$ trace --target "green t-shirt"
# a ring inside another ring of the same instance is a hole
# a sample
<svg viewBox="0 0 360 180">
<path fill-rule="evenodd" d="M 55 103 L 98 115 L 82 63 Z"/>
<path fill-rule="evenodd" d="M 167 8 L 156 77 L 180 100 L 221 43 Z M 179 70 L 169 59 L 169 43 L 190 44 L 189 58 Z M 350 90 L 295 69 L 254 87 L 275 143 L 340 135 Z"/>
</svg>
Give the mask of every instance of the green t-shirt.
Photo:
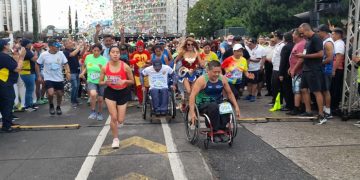
<svg viewBox="0 0 360 180">
<path fill-rule="evenodd" d="M 100 55 L 99 57 L 95 58 L 93 54 L 89 54 L 86 58 L 85 60 L 85 64 L 87 72 L 87 82 L 95 84 L 98 84 L 99 82 L 100 75 L 101 69 L 99 65 L 100 65 L 103 67 L 106 65 L 107 61 L 108 60 L 104 57 Z"/>
</svg>

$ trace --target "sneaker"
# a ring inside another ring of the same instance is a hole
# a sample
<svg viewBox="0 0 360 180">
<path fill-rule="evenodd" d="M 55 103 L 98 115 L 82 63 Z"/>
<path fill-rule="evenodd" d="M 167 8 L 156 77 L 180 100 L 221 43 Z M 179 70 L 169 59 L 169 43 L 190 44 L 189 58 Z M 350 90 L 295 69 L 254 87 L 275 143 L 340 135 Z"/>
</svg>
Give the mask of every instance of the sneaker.
<svg viewBox="0 0 360 180">
<path fill-rule="evenodd" d="M 12 120 L 18 120 L 20 118 L 14 115 L 12 115 Z"/>
<path fill-rule="evenodd" d="M 332 119 L 333 117 L 331 113 L 328 113 L 324 112 L 324 115 L 326 119 Z"/>
<path fill-rule="evenodd" d="M 279 110 L 282 111 L 290 111 L 290 109 L 286 107 L 283 107 Z"/>
<path fill-rule="evenodd" d="M 318 118 L 319 122 L 318 125 L 321 125 L 326 123 L 327 122 L 327 118 L 324 116 L 319 116 Z"/>
<path fill-rule="evenodd" d="M 256 100 L 256 97 L 255 96 L 251 96 L 251 99 L 248 101 L 253 102 L 257 101 Z"/>
<path fill-rule="evenodd" d="M 104 119 L 101 113 L 98 113 L 96 117 L 97 121 L 103 121 Z"/>
<path fill-rule="evenodd" d="M 94 121 L 97 117 L 97 113 L 94 111 L 92 111 L 89 116 L 88 119 L 93 119 Z"/>
<path fill-rule="evenodd" d="M 24 110 L 28 112 L 32 112 L 37 110 L 36 109 L 30 106 L 29 107 L 25 107 Z"/>
<path fill-rule="evenodd" d="M 305 112 L 301 114 L 300 115 L 300 116 L 307 117 L 313 117 L 313 114 L 310 112 Z"/>
<path fill-rule="evenodd" d="M 57 115 L 61 115 L 62 113 L 61 108 L 58 106 L 56 109 L 56 111 Z"/>
<path fill-rule="evenodd" d="M 42 105 L 45 104 L 43 100 L 42 99 L 38 99 L 40 100 L 37 100 L 36 104 Z"/>
<path fill-rule="evenodd" d="M 31 107 L 34 109 L 38 109 L 40 107 L 36 104 L 33 104 Z"/>
<path fill-rule="evenodd" d="M 267 94 L 264 95 L 266 96 L 272 96 L 272 94 L 271 93 L 267 93 Z"/>
<path fill-rule="evenodd" d="M 114 138 L 112 144 L 112 148 L 114 149 L 118 149 L 120 145 L 119 139 L 118 138 Z"/>
<path fill-rule="evenodd" d="M 48 99 L 46 98 L 42 98 L 41 100 L 45 103 L 43 104 L 47 104 L 48 103 Z"/>
<path fill-rule="evenodd" d="M 79 107 L 78 106 L 78 104 L 76 103 L 72 103 L 72 107 L 75 108 Z"/>
<path fill-rule="evenodd" d="M 358 124 L 360 125 L 360 121 L 357 121 L 355 124 L 355 125 Z"/>
<path fill-rule="evenodd" d="M 268 103 L 269 106 L 273 106 L 274 104 L 274 102 L 272 102 Z"/>
<path fill-rule="evenodd" d="M 50 106 L 49 111 L 50 115 L 55 115 L 55 111 L 54 106 Z"/>
<path fill-rule="evenodd" d="M 227 135 L 223 134 L 220 136 L 223 142 L 228 142 L 229 141 L 229 137 Z"/>
<path fill-rule="evenodd" d="M 301 114 L 300 111 L 299 112 L 296 108 L 291 111 L 285 114 L 289 115 L 294 116 Z"/>
<path fill-rule="evenodd" d="M 251 100 L 252 96 L 250 95 L 249 95 L 245 97 L 244 100 Z"/>
<path fill-rule="evenodd" d="M 1 130 L 6 133 L 10 133 L 14 132 L 14 129 L 11 127 L 8 128 L 2 127 Z"/>
</svg>

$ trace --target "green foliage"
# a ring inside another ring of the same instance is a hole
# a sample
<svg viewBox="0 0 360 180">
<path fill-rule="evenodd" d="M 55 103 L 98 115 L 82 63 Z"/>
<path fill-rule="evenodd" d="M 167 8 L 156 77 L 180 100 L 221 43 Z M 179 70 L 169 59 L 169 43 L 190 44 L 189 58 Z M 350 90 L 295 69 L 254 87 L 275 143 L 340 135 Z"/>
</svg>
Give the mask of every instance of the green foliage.
<svg viewBox="0 0 360 180">
<path fill-rule="evenodd" d="M 215 31 L 223 28 L 236 26 L 245 27 L 250 34 L 251 35 L 256 36 L 260 34 L 266 34 L 275 30 L 281 30 L 286 31 L 296 27 L 304 21 L 299 19 L 293 15 L 314 9 L 314 0 L 305 0 L 301 1 L 287 0 L 200 0 L 188 11 L 187 24 L 187 32 L 195 33 L 196 36 L 211 36 Z M 340 20 L 336 20 L 336 24 L 342 19 L 346 18 L 346 13 L 349 0 L 343 0 L 342 5 L 345 13 L 338 13 L 335 18 L 333 14 L 329 16 L 332 18 Z"/>
</svg>

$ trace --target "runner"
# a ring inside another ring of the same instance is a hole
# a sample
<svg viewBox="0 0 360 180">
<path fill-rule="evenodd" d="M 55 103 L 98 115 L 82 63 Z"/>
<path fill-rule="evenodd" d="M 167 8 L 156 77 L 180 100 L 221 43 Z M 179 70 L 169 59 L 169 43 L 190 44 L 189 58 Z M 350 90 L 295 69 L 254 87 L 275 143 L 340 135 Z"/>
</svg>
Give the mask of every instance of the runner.
<svg viewBox="0 0 360 180">
<path fill-rule="evenodd" d="M 37 61 L 37 65 L 35 66 L 36 70 L 36 74 L 37 74 L 40 81 L 45 80 L 45 86 L 47 90 L 47 94 L 49 102 L 49 112 L 51 115 L 55 115 L 55 111 L 53 101 L 53 97 L 56 93 L 57 97 L 56 115 L 62 115 L 61 106 L 62 99 L 64 92 L 64 85 L 63 68 L 65 68 L 66 79 L 69 81 L 71 78 L 69 65 L 67 64 L 67 60 L 65 56 L 59 49 L 61 46 L 61 44 L 52 39 L 48 41 L 49 50 L 41 54 Z M 44 73 L 44 78 L 41 78 L 39 65 L 44 65 L 43 75 Z"/>
<path fill-rule="evenodd" d="M 142 92 L 142 88 L 140 80 L 140 71 L 147 66 L 150 65 L 150 53 L 145 49 L 145 45 L 143 41 L 139 40 L 136 44 L 136 50 L 130 57 L 130 64 L 134 66 L 134 72 L 136 89 L 138 100 L 139 103 L 137 107 L 139 108 L 142 107 L 143 97 Z M 145 83 L 145 87 L 149 87 L 148 82 L 148 78 L 146 78 L 144 79 Z"/>
<path fill-rule="evenodd" d="M 104 96 L 111 118 L 111 122 L 110 124 L 112 132 L 113 138 L 112 148 L 119 148 L 118 129 L 118 124 L 122 124 L 125 118 L 127 103 L 131 98 L 131 94 L 129 88 L 126 86 L 134 84 L 134 79 L 131 68 L 124 62 L 119 60 L 120 56 L 120 48 L 116 46 L 112 46 L 109 50 L 110 56 L 110 60 L 105 67 L 102 67 L 100 77 L 99 85 L 107 85 L 107 88 L 105 89 Z M 105 81 L 105 75 L 108 78 Z"/>
<path fill-rule="evenodd" d="M 80 73 L 80 78 L 85 79 L 85 73 L 87 73 L 87 85 L 88 93 L 90 97 L 90 100 L 91 112 L 88 118 L 91 119 L 97 119 L 98 121 L 102 121 L 103 119 L 102 112 L 102 108 L 104 92 L 105 86 L 103 86 L 99 85 L 99 81 L 101 69 L 101 67 L 105 66 L 107 62 L 107 59 L 105 58 L 100 54 L 102 50 L 102 46 L 100 43 L 96 43 L 96 44 L 92 46 L 92 53 L 94 53 L 87 56 L 83 65 L 81 75 Z M 96 113 L 96 102 L 98 102 L 98 113 Z"/>
<path fill-rule="evenodd" d="M 167 56 L 163 53 L 162 48 L 160 45 L 156 45 L 155 47 L 154 45 L 154 49 L 153 47 L 154 52 L 151 56 L 151 61 L 154 62 L 156 60 L 161 60 L 162 64 L 167 65 L 169 65 L 169 60 Z"/>
</svg>

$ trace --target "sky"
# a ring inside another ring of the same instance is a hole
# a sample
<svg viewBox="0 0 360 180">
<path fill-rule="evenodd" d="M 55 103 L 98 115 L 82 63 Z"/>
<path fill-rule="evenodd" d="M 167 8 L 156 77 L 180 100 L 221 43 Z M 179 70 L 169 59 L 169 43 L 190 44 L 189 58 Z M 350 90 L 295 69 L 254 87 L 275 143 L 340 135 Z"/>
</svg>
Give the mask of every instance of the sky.
<svg viewBox="0 0 360 180">
<path fill-rule="evenodd" d="M 52 0 L 40 0 L 41 12 L 41 21 L 42 29 L 45 29 L 49 25 L 53 25 L 57 28 L 62 29 L 68 29 L 68 12 L 69 6 L 71 7 L 72 17 L 72 27 L 75 28 L 75 11 L 77 10 L 78 14 L 78 18 L 79 26 L 85 28 L 94 21 L 109 19 L 112 19 L 113 14 L 112 9 L 112 0 Z"/>
</svg>

